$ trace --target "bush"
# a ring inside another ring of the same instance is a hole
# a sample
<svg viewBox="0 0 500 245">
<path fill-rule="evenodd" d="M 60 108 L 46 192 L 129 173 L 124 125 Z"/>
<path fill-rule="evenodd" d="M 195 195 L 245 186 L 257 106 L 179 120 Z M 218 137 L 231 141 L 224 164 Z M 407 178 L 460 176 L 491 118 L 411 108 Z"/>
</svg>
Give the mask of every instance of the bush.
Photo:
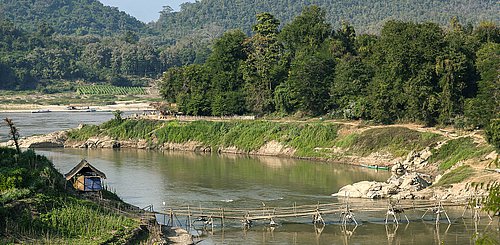
<svg viewBox="0 0 500 245">
<path fill-rule="evenodd" d="M 493 145 L 496 148 L 497 152 L 500 152 L 500 119 L 494 119 L 496 120 L 492 120 L 486 130 L 486 137 L 489 143 Z"/>
</svg>

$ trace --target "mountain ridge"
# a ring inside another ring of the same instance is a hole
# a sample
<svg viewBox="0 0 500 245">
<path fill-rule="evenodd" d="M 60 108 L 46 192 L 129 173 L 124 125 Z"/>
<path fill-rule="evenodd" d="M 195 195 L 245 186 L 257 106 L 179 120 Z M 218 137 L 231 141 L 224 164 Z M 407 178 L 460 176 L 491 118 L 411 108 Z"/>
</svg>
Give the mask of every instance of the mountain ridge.
<svg viewBox="0 0 500 245">
<path fill-rule="evenodd" d="M 355 27 L 360 33 L 377 33 L 385 22 L 391 19 L 416 22 L 431 21 L 443 25 L 448 24 L 452 17 L 457 17 L 464 23 L 477 24 L 481 21 L 488 21 L 499 22 L 500 5 L 494 0 L 475 1 L 461 0 L 447 0 L 443 1 L 425 0 L 416 2 L 404 1 L 348 0 L 335 1 L 331 0 L 314 0 L 310 1 L 298 0 L 279 0 L 271 2 L 264 0 L 203 0 L 193 3 L 183 3 L 180 11 L 176 12 L 166 10 L 162 11 L 159 20 L 149 25 L 169 37 L 179 37 L 187 35 L 201 29 L 241 29 L 249 34 L 252 26 L 255 22 L 255 14 L 263 12 L 270 12 L 284 24 L 290 22 L 295 16 L 299 15 L 303 8 L 310 5 L 317 5 L 326 11 L 328 21 L 336 27 L 340 26 L 341 21 L 347 21 Z"/>
<path fill-rule="evenodd" d="M 60 34 L 71 34 L 84 35 L 88 34 L 111 35 L 128 31 L 143 33 L 148 31 L 146 24 L 138 20 L 134 17 L 122 11 L 115 7 L 106 6 L 96 0 L 0 0 L 0 15 L 5 20 L 11 21 L 23 29 L 30 31 L 36 31 L 39 25 L 44 23 L 49 25 L 56 32 Z"/>
</svg>

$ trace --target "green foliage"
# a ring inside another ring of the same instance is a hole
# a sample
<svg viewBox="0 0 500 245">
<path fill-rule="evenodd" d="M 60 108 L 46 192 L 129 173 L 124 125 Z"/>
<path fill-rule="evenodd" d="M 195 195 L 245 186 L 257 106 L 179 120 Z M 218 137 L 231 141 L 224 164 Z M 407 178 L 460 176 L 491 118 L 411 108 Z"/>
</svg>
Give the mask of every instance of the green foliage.
<svg viewBox="0 0 500 245">
<path fill-rule="evenodd" d="M 120 110 L 117 110 L 113 111 L 114 120 L 113 118 L 113 120 L 119 123 L 119 122 L 123 121 L 122 114 L 123 116 L 123 112 Z"/>
<path fill-rule="evenodd" d="M 459 183 L 474 175 L 475 171 L 474 170 L 471 166 L 467 165 L 464 165 L 457 168 L 442 176 L 442 177 L 439 181 L 435 186 L 444 186 L 452 184 Z"/>
<path fill-rule="evenodd" d="M 247 58 L 243 63 L 241 67 L 245 84 L 246 99 L 247 105 L 251 111 L 257 114 L 265 114 L 275 110 L 273 92 L 278 85 L 282 82 L 286 75 L 286 71 L 285 67 L 286 61 L 284 58 L 283 46 L 278 40 L 278 33 L 279 21 L 272 15 L 268 13 L 257 14 L 257 24 L 253 26 L 254 36 L 249 39 L 246 43 Z"/>
<path fill-rule="evenodd" d="M 422 133 L 410 129 L 399 127 L 388 127 L 386 128 L 381 128 L 369 129 L 359 134 L 352 134 L 340 139 L 336 142 L 336 146 L 346 148 L 353 152 L 366 156 L 375 152 L 382 152 L 384 151 L 393 154 L 394 156 L 401 157 L 406 155 L 413 150 L 418 151 L 437 142 L 442 138 L 439 135 L 430 133 Z"/>
<path fill-rule="evenodd" d="M 18 155 L 15 149 L 0 148 L 0 228 L 2 232 L 0 243 L 8 243 L 10 238 L 14 237 L 20 241 L 43 241 L 53 244 L 86 244 L 90 242 L 95 243 L 109 243 L 122 237 L 126 237 L 139 223 L 111 210 L 97 205 L 91 202 L 76 198 L 66 192 L 65 185 L 66 181 L 47 158 L 37 155 L 31 150 L 25 151 Z M 39 215 L 31 215 L 35 212 Z"/>
<path fill-rule="evenodd" d="M 497 120 L 492 120 L 485 132 L 486 133 L 486 137 L 489 143 L 496 147 L 497 151 L 500 151 L 500 119 L 495 119 Z"/>
<path fill-rule="evenodd" d="M 456 139 L 450 140 L 445 144 L 438 149 L 433 151 L 433 153 L 428 162 L 435 163 L 440 163 L 439 170 L 443 171 L 449 169 L 459 162 L 464 160 L 483 155 L 483 154 L 491 152 L 493 149 L 487 146 L 478 146 L 471 137 L 464 137 Z"/>
<path fill-rule="evenodd" d="M 482 20 L 490 20 L 498 23 L 498 13 L 500 8 L 495 0 L 474 1 L 452 0 L 439 1 L 427 0 L 406 2 L 402 1 L 396 1 L 382 2 L 373 0 L 323 1 L 318 0 L 306 1 L 277 0 L 272 2 L 265 0 L 244 0 L 240 1 L 224 0 L 206 0 L 183 4 L 180 11 L 162 11 L 160 19 L 150 26 L 170 37 L 178 37 L 204 29 L 217 27 L 226 30 L 240 28 L 249 34 L 254 23 L 254 13 L 270 12 L 285 24 L 291 22 L 306 6 L 317 5 L 326 11 L 327 22 L 334 24 L 336 28 L 341 28 L 341 20 L 347 21 L 353 25 L 359 33 L 374 33 L 379 31 L 384 22 L 389 19 L 394 19 L 414 22 L 431 21 L 445 25 L 454 16 L 477 25 Z"/>
<path fill-rule="evenodd" d="M 500 214 L 500 184 L 499 182 L 495 182 L 491 184 L 490 184 L 488 188 L 489 193 L 488 196 L 484 202 L 484 209 L 489 212 L 491 212 L 494 214 Z"/>
<path fill-rule="evenodd" d="M 71 140 L 84 141 L 92 137 L 101 135 L 105 135 L 110 136 L 114 138 L 123 140 L 134 139 L 149 139 L 154 131 L 163 124 L 157 121 L 149 120 L 133 120 L 117 119 L 115 118 L 99 126 L 93 125 L 84 125 L 83 128 L 70 130 L 68 133 L 68 138 Z"/>
<path fill-rule="evenodd" d="M 123 120 L 111 125 L 111 123 L 102 125 L 103 126 L 101 129 L 103 134 L 119 139 L 149 139 L 152 133 L 161 123 L 157 121 L 147 120 Z"/>
<path fill-rule="evenodd" d="M 438 123 L 463 128 L 485 126 L 496 113 L 497 83 L 496 44 L 483 44 L 488 40 L 495 40 L 499 28 L 494 24 L 482 24 L 477 31 L 462 27 L 457 18 L 452 19 L 450 28 L 446 29 L 434 23 L 416 23 L 391 20 L 384 24 L 380 36 L 364 35 L 357 36 L 353 27 L 345 21 L 336 33 L 326 20 L 327 12 L 316 6 L 309 6 L 304 8 L 301 14 L 286 24 L 280 31 L 277 27 L 279 21 L 268 13 L 257 14 L 257 22 L 253 27 L 254 35 L 246 40 L 241 32 L 228 32 L 215 42 L 213 53 L 203 66 L 176 68 L 165 73 L 161 86 L 162 94 L 169 102 L 176 103 L 183 112 L 192 115 L 224 115 L 249 112 L 259 115 L 276 114 L 323 115 L 327 113 L 334 118 L 372 120 L 386 124 L 397 122 L 416 122 L 431 126 Z M 479 81 L 479 74 L 483 80 Z"/>
<path fill-rule="evenodd" d="M 42 35 L 46 36 L 51 35 L 55 32 L 62 34 L 74 34 L 78 35 L 95 34 L 111 35 L 117 32 L 131 31 L 140 32 L 147 32 L 145 24 L 125 13 L 120 11 L 116 8 L 105 6 L 98 1 L 94 0 L 89 1 L 85 0 L 78 0 L 68 1 L 60 0 L 40 1 L 18 0 L 5 0 L 1 2 L 2 10 L 2 17 L 7 20 L 16 21 L 16 25 L 31 31 L 37 31 Z"/>
<path fill-rule="evenodd" d="M 267 143 L 274 140 L 297 149 L 296 155 L 308 157 L 317 156 L 314 149 L 318 147 L 325 148 L 332 147 L 337 136 L 338 125 L 334 124 L 327 124 L 313 123 L 309 124 L 289 123 L 281 123 L 261 121 L 248 122 L 244 121 L 238 122 L 215 122 L 197 121 L 188 123 L 172 122 L 165 125 L 156 131 L 155 134 L 159 144 L 170 142 L 177 143 L 184 143 L 190 141 L 195 141 L 200 142 L 215 149 L 218 147 L 229 147 L 233 146 L 248 152 L 259 149 Z"/>
<path fill-rule="evenodd" d="M 316 151 L 316 148 L 331 148 L 334 144 L 337 137 L 337 131 L 341 128 L 336 124 L 311 124 L 300 127 L 300 131 L 295 129 L 291 129 L 288 135 L 290 141 L 289 145 L 298 150 L 295 154 L 297 156 L 309 157 L 322 156 L 321 153 Z"/>
<path fill-rule="evenodd" d="M 83 95 L 141 95 L 146 94 L 144 88 L 140 87 L 121 87 L 105 85 L 91 85 L 89 86 L 78 86 L 77 89 L 77 93 Z"/>
<path fill-rule="evenodd" d="M 287 82 L 287 87 L 291 88 L 289 92 L 290 94 L 291 100 L 295 105 L 296 110 L 300 110 L 312 115 L 319 115 L 324 113 L 327 107 L 327 102 L 329 99 L 328 89 L 330 86 L 332 68 L 334 67 L 334 63 L 332 59 L 322 57 L 320 53 L 314 54 L 310 54 L 301 52 L 296 59 L 292 62 Z"/>
<path fill-rule="evenodd" d="M 500 115 L 500 82 L 498 78 L 500 70 L 500 44 L 489 42 L 484 44 L 476 53 L 477 57 L 476 64 L 477 69 L 480 73 L 481 79 L 478 83 L 478 96 L 467 101 L 465 110 L 465 114 L 470 121 L 469 123 L 473 126 L 478 127 L 485 127 L 491 122 L 489 121 L 499 115 Z"/>
<path fill-rule="evenodd" d="M 52 209 L 51 211 L 40 216 L 40 220 L 37 220 L 41 229 L 47 230 L 47 232 L 60 237 L 71 238 L 91 238 L 100 242 L 104 242 L 110 239 L 114 236 L 113 232 L 122 233 L 124 230 L 129 229 L 137 223 L 123 216 L 119 216 L 92 203 L 78 200 L 67 199 L 65 203 L 60 207 Z"/>
<path fill-rule="evenodd" d="M 315 50 L 322 46 L 324 41 L 329 38 L 332 32 L 332 29 L 330 24 L 326 22 L 326 11 L 315 5 L 304 8 L 301 14 L 296 17 L 282 29 L 280 35 L 285 47 L 293 54 L 299 50 L 306 49 L 309 51 Z"/>
<path fill-rule="evenodd" d="M 81 140 L 86 140 L 91 137 L 93 136 L 97 136 L 99 134 L 100 130 L 99 131 L 99 126 L 93 125 L 84 125 L 83 127 L 77 130 L 70 130 L 68 133 L 68 139 L 72 140 L 83 141 Z"/>
</svg>

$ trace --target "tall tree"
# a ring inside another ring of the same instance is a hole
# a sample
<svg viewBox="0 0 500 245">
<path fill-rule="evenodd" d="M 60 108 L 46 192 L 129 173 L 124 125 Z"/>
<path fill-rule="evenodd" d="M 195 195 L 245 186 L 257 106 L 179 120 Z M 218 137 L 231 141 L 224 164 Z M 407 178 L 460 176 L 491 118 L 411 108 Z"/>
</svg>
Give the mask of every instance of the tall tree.
<svg viewBox="0 0 500 245">
<path fill-rule="evenodd" d="M 439 83 L 441 91 L 439 95 L 441 104 L 439 119 L 441 123 L 451 123 L 454 117 L 461 111 L 463 99 L 462 93 L 466 84 L 464 80 L 465 74 L 467 70 L 466 63 L 466 59 L 465 55 L 458 53 L 449 53 L 437 58 L 436 73 L 441 76 Z"/>
<path fill-rule="evenodd" d="M 310 54 L 304 51 L 300 51 L 296 56 L 291 65 L 288 80 L 286 80 L 292 103 L 295 105 L 295 108 L 311 115 L 319 115 L 325 112 L 328 106 L 329 94 L 329 89 L 331 85 L 332 77 L 334 70 L 334 60 L 330 57 L 325 57 L 325 53 L 318 52 L 313 54 Z"/>
<path fill-rule="evenodd" d="M 305 8 L 300 15 L 293 19 L 293 21 L 284 26 L 280 34 L 280 37 L 287 49 L 294 55 L 298 50 L 305 49 L 312 51 L 319 49 L 322 45 L 324 41 L 332 35 L 332 26 L 325 20 L 326 12 L 322 9 L 315 5 L 313 5 Z"/>
<path fill-rule="evenodd" d="M 500 118 L 500 81 L 498 78 L 500 75 L 500 43 L 485 43 L 477 53 L 476 67 L 480 74 L 481 78 L 478 84 L 478 93 L 477 97 L 468 100 L 466 104 L 465 113 L 471 124 L 476 127 L 486 127 L 490 123 L 491 119 Z"/>
<path fill-rule="evenodd" d="M 433 71 L 436 60 L 444 48 L 443 33 L 441 28 L 435 24 L 429 23 L 418 24 L 395 21 L 389 21 L 384 26 L 380 37 L 377 42 L 373 57 L 376 67 L 376 72 L 374 82 L 371 88 L 373 104 L 391 109 L 389 113 L 375 112 L 374 119 L 388 123 L 400 119 L 406 119 L 429 122 L 429 115 L 433 113 L 430 105 L 436 104 L 428 100 L 427 94 L 437 88 L 437 78 Z M 384 94 L 380 93 L 385 90 Z"/>
<path fill-rule="evenodd" d="M 261 114 L 273 112 L 275 108 L 274 103 L 274 97 L 273 93 L 277 85 L 279 85 L 286 75 L 284 55 L 284 50 L 282 45 L 278 40 L 278 33 L 279 21 L 274 18 L 274 16 L 268 13 L 262 13 L 257 15 L 257 24 L 253 26 L 254 36 L 249 39 L 246 43 L 247 58 L 242 66 L 243 77 L 245 81 L 245 88 L 247 104 L 250 110 L 257 114 Z"/>
<path fill-rule="evenodd" d="M 367 103 L 366 97 L 368 94 L 368 86 L 373 77 L 373 69 L 364 63 L 362 61 L 359 57 L 348 54 L 341 58 L 338 62 L 335 68 L 335 72 L 334 81 L 331 88 L 330 93 L 332 105 L 337 114 L 342 114 L 343 117 L 349 119 L 354 119 L 367 118 L 369 109 Z"/>
<path fill-rule="evenodd" d="M 243 43 L 246 37 L 244 33 L 239 30 L 233 30 L 225 33 L 215 42 L 212 53 L 207 61 L 207 68 L 211 76 L 212 86 L 211 95 L 213 99 L 211 107 L 213 115 L 224 115 L 241 114 L 245 112 L 245 102 L 243 88 L 243 76 L 240 68 L 243 61 L 246 57 L 244 50 Z"/>
</svg>

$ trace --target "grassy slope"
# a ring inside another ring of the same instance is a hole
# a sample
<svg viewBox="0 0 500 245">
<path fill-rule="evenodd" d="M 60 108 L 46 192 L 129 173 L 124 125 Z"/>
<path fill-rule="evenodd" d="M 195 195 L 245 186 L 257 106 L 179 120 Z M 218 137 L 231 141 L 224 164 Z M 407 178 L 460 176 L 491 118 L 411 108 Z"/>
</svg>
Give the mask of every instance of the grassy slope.
<svg viewBox="0 0 500 245">
<path fill-rule="evenodd" d="M 27 242 L 63 244 L 114 243 L 123 243 L 126 238 L 132 234 L 132 230 L 138 226 L 138 221 L 119 215 L 108 209 L 89 201 L 83 200 L 67 192 L 64 187 L 65 181 L 61 174 L 57 172 L 50 161 L 29 150 L 19 155 L 13 149 L 0 148 L 0 208 L 0 228 L 2 232 L 0 236 L 0 243 L 18 243 Z"/>
</svg>

